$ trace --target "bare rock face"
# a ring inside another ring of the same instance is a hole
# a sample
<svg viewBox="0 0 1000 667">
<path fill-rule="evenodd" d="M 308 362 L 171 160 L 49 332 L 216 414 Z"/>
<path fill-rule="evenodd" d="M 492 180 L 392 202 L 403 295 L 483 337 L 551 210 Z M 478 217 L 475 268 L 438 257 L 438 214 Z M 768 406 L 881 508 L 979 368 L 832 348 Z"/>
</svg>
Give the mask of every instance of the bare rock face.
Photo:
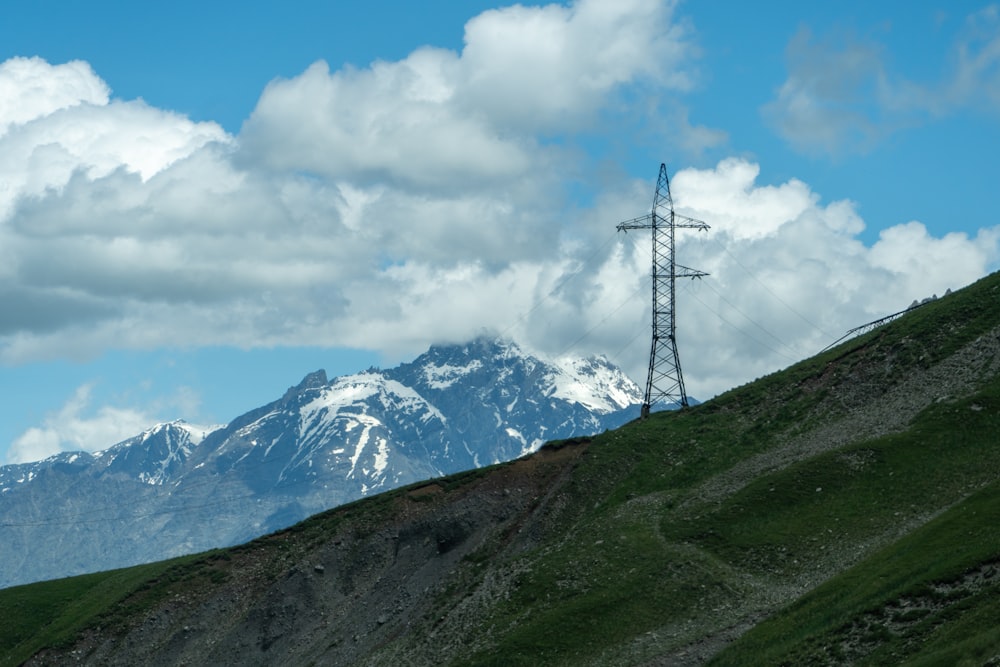
<svg viewBox="0 0 1000 667">
<path fill-rule="evenodd" d="M 92 665 L 149 665 L 400 664 L 401 656 L 379 650 L 390 640 L 408 633 L 414 640 L 405 648 L 409 664 L 434 664 L 440 659 L 456 657 L 468 649 L 466 630 L 478 621 L 478 613 L 517 586 L 517 571 L 497 572 L 474 596 L 455 605 L 442 617 L 436 616 L 453 580 L 476 569 L 477 552 L 517 554 L 546 532 L 559 507 L 560 488 L 575 461 L 587 450 L 586 442 L 543 451 L 446 491 L 436 481 L 392 496 L 380 518 L 348 509 L 333 510 L 296 530 L 268 536 L 221 557 L 209 556 L 192 570 L 196 577 L 123 626 L 90 630 L 72 650 L 40 652 L 27 665 L 62 665 L 71 654 Z M 138 605 L 143 595 L 156 595 L 156 588 L 135 594 Z M 216 583 L 199 586 L 199 576 Z"/>
</svg>

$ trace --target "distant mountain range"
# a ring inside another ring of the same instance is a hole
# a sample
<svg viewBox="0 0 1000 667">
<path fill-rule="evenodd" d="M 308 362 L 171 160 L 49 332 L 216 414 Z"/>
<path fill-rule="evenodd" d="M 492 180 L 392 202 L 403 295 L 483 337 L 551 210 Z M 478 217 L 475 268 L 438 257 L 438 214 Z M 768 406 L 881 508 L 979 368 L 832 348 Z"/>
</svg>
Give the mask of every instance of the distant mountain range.
<svg viewBox="0 0 1000 667">
<path fill-rule="evenodd" d="M 537 450 L 545 441 L 612 429 L 638 416 L 643 393 L 633 381 L 603 357 L 542 361 L 508 340 L 481 338 L 467 344 L 435 346 L 412 362 L 387 370 L 374 369 L 329 380 L 323 370 L 311 373 L 278 400 L 244 414 L 222 428 L 201 428 L 179 421 L 163 424 L 98 453 L 63 453 L 38 462 L 0 467 L 0 587 L 146 562 L 220 546 L 236 544 L 292 524 L 316 512 L 404 484 L 511 459 Z"/>
</svg>

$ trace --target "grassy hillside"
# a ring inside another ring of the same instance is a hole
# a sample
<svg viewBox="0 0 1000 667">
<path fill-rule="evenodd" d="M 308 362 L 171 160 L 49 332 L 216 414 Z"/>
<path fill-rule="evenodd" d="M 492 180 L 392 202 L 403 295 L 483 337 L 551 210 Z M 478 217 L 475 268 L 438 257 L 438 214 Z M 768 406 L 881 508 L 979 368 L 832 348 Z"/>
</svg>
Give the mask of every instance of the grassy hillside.
<svg viewBox="0 0 1000 667">
<path fill-rule="evenodd" d="M 3 622 L 0 626 L 0 665 L 18 665 L 42 648 L 69 646 L 80 630 L 109 616 L 116 605 L 162 576 L 171 579 L 170 572 L 186 577 L 190 575 L 189 564 L 200 559 L 194 556 L 124 569 L 79 576 L 0 590 L 0 606 L 3 610 Z"/>
<path fill-rule="evenodd" d="M 0 650 L 13 665 L 36 654 L 33 664 L 62 664 L 70 654 L 92 664 L 450 664 L 454 665 L 827 664 L 1000 664 L 1000 594 L 1000 277 L 992 276 L 837 348 L 681 413 L 662 413 L 590 439 L 552 443 L 534 457 L 384 494 L 328 513 L 242 547 L 168 563 L 0 591 L 0 616 L 24 620 L 0 626 Z"/>
</svg>

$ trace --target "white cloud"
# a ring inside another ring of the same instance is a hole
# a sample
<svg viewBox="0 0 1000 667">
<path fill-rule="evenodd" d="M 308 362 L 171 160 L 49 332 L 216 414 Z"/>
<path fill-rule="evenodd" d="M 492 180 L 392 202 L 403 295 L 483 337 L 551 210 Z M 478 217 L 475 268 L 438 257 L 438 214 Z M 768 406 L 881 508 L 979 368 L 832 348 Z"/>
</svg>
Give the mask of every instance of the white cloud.
<svg viewBox="0 0 1000 667">
<path fill-rule="evenodd" d="M 462 53 L 424 47 L 401 60 L 333 71 L 320 62 L 293 79 L 271 83 L 239 136 L 144 104 L 81 94 L 57 66 L 29 61 L 52 101 L 0 135 L 0 297 L 11 306 L 0 312 L 0 362 L 22 362 L 55 357 L 87 358 L 110 347 L 340 345 L 380 350 L 399 360 L 438 340 L 461 340 L 484 330 L 506 333 L 554 356 L 566 350 L 608 353 L 642 381 L 648 348 L 648 235 L 615 235 L 615 223 L 647 212 L 653 185 L 578 159 L 577 138 L 617 132 L 601 125 L 602 114 L 615 114 L 624 92 L 654 101 L 686 89 L 694 75 L 679 55 L 686 33 L 673 22 L 670 3 L 582 1 L 569 6 L 515 7 L 484 13 L 469 23 Z M 825 203 L 804 181 L 758 184 L 759 166 L 733 157 L 710 169 L 686 169 L 674 176 L 674 198 L 681 212 L 712 224 L 709 234 L 680 233 L 681 263 L 711 272 L 703 282 L 685 283 L 679 299 L 682 355 L 691 393 L 704 397 L 821 348 L 844 329 L 969 282 L 996 265 L 996 232 L 933 238 L 917 223 L 887 230 L 871 248 L 857 238 L 865 224 L 850 201 Z M 77 439 L 48 423 L 22 436 L 19 451 L 46 451 Z M 714 146 L 724 137 L 688 121 L 684 111 L 680 144 Z M 591 205 L 568 200 L 573 187 L 595 194 Z M 97 91 L 107 89 L 87 67 L 78 69 Z M 80 424 L 102 423 L 104 411 L 85 418 L 74 412 Z M 532 54 L 528 73 L 517 59 Z"/>
<path fill-rule="evenodd" d="M 102 406 L 94 410 L 91 406 L 92 384 L 86 384 L 78 387 L 74 394 L 58 411 L 46 416 L 43 425 L 30 428 L 15 439 L 7 453 L 7 463 L 19 463 L 35 461 L 66 451 L 96 451 L 138 434 L 156 422 L 151 417 L 134 409 L 109 406 Z"/>
<path fill-rule="evenodd" d="M 17 57 L 0 63 L 0 136 L 13 126 L 40 118 L 59 110 L 83 104 L 106 105 L 109 99 L 110 89 L 93 71 L 88 63 L 81 61 L 73 61 L 62 65 L 52 66 L 40 58 L 23 58 Z"/>
<path fill-rule="evenodd" d="M 795 179 L 777 186 L 757 184 L 758 166 L 741 159 L 726 159 L 710 170 L 684 169 L 672 179 L 672 192 L 678 212 L 707 221 L 713 227 L 706 233 L 678 230 L 678 262 L 711 273 L 702 280 L 678 282 L 678 337 L 689 393 L 703 398 L 818 352 L 849 328 L 906 308 L 913 301 L 966 285 L 998 267 L 1000 226 L 981 231 L 973 238 L 957 232 L 938 238 L 931 236 L 921 223 L 909 222 L 884 229 L 875 245 L 867 246 L 857 238 L 865 226 L 851 201 L 824 202 L 805 184 Z M 606 329 L 617 331 L 616 340 L 627 340 L 639 315 L 649 326 L 649 314 L 632 311 Z M 624 261 L 617 279 L 602 277 L 603 284 L 639 285 L 644 274 L 632 274 Z M 633 345 L 629 371 L 640 374 L 645 351 Z M 634 263 L 648 265 L 649 243 L 640 237 Z"/>
<path fill-rule="evenodd" d="M 789 76 L 777 92 L 776 98 L 761 109 L 766 121 L 797 149 L 806 152 L 821 152 L 835 155 L 868 151 L 884 133 L 896 128 L 891 124 L 886 127 L 883 110 L 889 96 L 887 79 L 880 48 L 871 42 L 862 42 L 841 35 L 816 43 L 810 30 L 802 27 L 788 45 L 786 59 L 789 64 Z"/>
<path fill-rule="evenodd" d="M 688 393 L 702 399 L 815 354 L 852 327 L 906 308 L 912 301 L 967 285 L 998 266 L 1000 226 L 980 231 L 974 238 L 960 233 L 933 238 L 920 223 L 905 223 L 886 229 L 871 247 L 859 240 L 865 224 L 850 201 L 825 202 L 803 182 L 794 179 L 778 185 L 757 184 L 758 165 L 731 157 L 711 169 L 685 169 L 673 175 L 672 192 L 677 212 L 709 222 L 709 232 L 677 231 L 677 262 L 710 273 L 703 279 L 678 281 L 678 339 Z M 496 319 L 509 324 L 521 339 L 555 357 L 572 344 L 574 352 L 607 353 L 639 381 L 645 380 L 650 330 L 650 244 L 648 232 L 633 231 L 619 236 L 609 249 L 581 263 L 566 256 L 538 271 L 531 303 L 518 305 L 518 313 L 530 311 L 529 316 L 514 320 L 506 309 Z M 606 194 L 599 217 L 610 230 L 615 222 L 641 213 L 627 204 L 650 201 L 652 184 L 647 181 Z"/>
<path fill-rule="evenodd" d="M 448 51 L 424 49 L 397 63 L 378 62 L 365 71 L 346 69 L 331 74 L 326 63 L 316 63 L 295 79 L 274 81 L 268 86 L 240 136 L 249 161 L 259 160 L 275 170 L 301 169 L 365 184 L 384 182 L 418 188 L 443 188 L 460 181 L 478 185 L 522 174 L 531 162 L 532 142 L 502 137 L 482 118 L 461 114 L 450 101 L 452 81 L 443 72 L 456 67 L 456 57 Z"/>
<path fill-rule="evenodd" d="M 698 219 L 709 216 L 715 220 L 715 225 L 727 230 L 737 240 L 757 239 L 773 235 L 784 225 L 794 220 L 803 212 L 817 205 L 819 198 L 805 183 L 794 179 L 779 186 L 756 186 L 760 166 L 741 159 L 731 158 L 723 160 L 714 170 L 684 170 L 673 177 L 674 203 L 677 208 L 686 211 L 689 216 Z M 854 215 L 847 221 L 839 221 L 851 231 L 861 231 L 861 221 Z"/>
<path fill-rule="evenodd" d="M 520 5 L 487 11 L 467 22 L 463 52 L 424 47 L 398 62 L 379 61 L 364 69 L 345 68 L 331 73 L 327 64 L 319 61 L 298 77 L 271 82 L 240 134 L 245 158 L 281 170 L 307 170 L 356 184 L 384 183 L 409 189 L 452 192 L 512 187 L 526 178 L 539 179 L 554 169 L 553 150 L 542 145 L 541 138 L 592 128 L 601 113 L 615 107 L 618 92 L 644 84 L 651 92 L 686 89 L 690 84 L 684 56 L 686 33 L 671 20 L 672 3 L 655 0 L 581 0 L 568 6 L 525 7 Z"/>
<path fill-rule="evenodd" d="M 953 58 L 955 73 L 945 95 L 946 102 L 953 106 L 968 104 L 982 105 L 994 111 L 1000 110 L 1000 5 L 992 4 L 966 18 L 964 31 L 956 46 Z"/>
<path fill-rule="evenodd" d="M 488 113 L 493 123 L 532 130 L 552 131 L 592 120 L 593 115 L 608 104 L 608 94 L 620 86 L 638 83 L 653 83 L 655 88 L 688 89 L 691 85 L 689 74 L 679 66 L 685 64 L 686 34 L 681 25 L 670 22 L 674 3 L 655 0 L 622 0 L 618 2 L 583 0 L 568 6 L 525 7 L 520 5 L 484 12 L 466 24 L 465 45 L 460 61 L 460 103 L 471 112 Z"/>
<path fill-rule="evenodd" d="M 956 276 L 966 281 L 974 276 L 967 267 L 981 272 L 995 262 L 998 228 L 982 231 L 972 240 L 965 233 L 953 232 L 939 238 L 932 237 L 922 223 L 913 221 L 880 231 L 878 240 L 871 249 L 869 257 L 873 266 L 887 270 L 901 283 L 904 289 L 915 290 L 921 285 L 945 285 Z"/>
<path fill-rule="evenodd" d="M 469 23 L 463 53 L 423 47 L 399 61 L 331 72 L 323 62 L 267 88 L 239 137 L 229 137 L 214 123 L 198 123 L 137 101 L 110 100 L 108 88 L 85 64 L 51 65 L 39 59 L 9 61 L 4 67 L 23 73 L 7 80 L 49 91 L 0 138 L 0 294 L 19 306 L 0 317 L 0 359 L 13 362 L 55 355 L 95 353 L 113 339 L 115 345 L 333 343 L 366 324 L 362 316 L 376 309 L 391 313 L 415 286 L 399 277 L 407 271 L 440 278 L 471 271 L 486 278 L 509 273 L 514 263 L 543 265 L 570 223 L 562 223 L 564 175 L 554 160 L 568 156 L 569 146 L 542 145 L 539 132 L 574 114 L 577 128 L 614 104 L 618 91 L 641 84 L 656 90 L 682 88 L 686 79 L 676 42 L 683 32 L 670 23 L 670 4 L 648 0 L 623 3 L 583 0 L 567 7 L 509 8 L 485 13 Z M 508 64 L 526 52 L 505 42 L 520 24 L 531 25 L 532 75 L 491 65 L 493 58 Z M 497 107 L 495 85 L 520 98 Z M 545 55 L 556 38 L 568 51 Z M 594 39 L 608 45 L 604 50 L 589 48 Z"/>
<path fill-rule="evenodd" d="M 963 28 L 950 46 L 946 72 L 940 80 L 911 80 L 889 67 L 885 47 L 873 40 L 861 40 L 848 33 L 835 31 L 817 40 L 809 29 L 803 27 L 792 39 L 787 47 L 788 77 L 776 92 L 775 98 L 760 109 L 764 118 L 786 140 L 800 152 L 836 155 L 867 152 L 887 136 L 904 128 L 920 125 L 967 108 L 983 109 L 994 113 L 1000 110 L 1000 7 L 991 5 L 966 17 Z"/>
<path fill-rule="evenodd" d="M 177 114 L 153 108 L 140 101 L 127 102 L 109 101 L 105 84 L 94 75 L 87 64 L 78 62 L 53 66 L 38 58 L 10 60 L 0 65 L 0 88 L 6 88 L 15 104 L 24 101 L 25 107 L 0 110 L 0 124 L 6 118 L 10 124 L 0 138 L 0 219 L 11 216 L 17 203 L 24 198 L 42 198 L 61 191 L 75 176 L 89 180 L 100 179 L 119 169 L 136 174 L 145 180 L 211 142 L 228 142 L 227 134 L 215 123 L 195 123 Z M 3 76 L 13 65 L 19 76 Z M 84 80 L 80 81 L 68 75 L 65 68 Z M 92 89 L 103 92 L 82 97 Z"/>
</svg>

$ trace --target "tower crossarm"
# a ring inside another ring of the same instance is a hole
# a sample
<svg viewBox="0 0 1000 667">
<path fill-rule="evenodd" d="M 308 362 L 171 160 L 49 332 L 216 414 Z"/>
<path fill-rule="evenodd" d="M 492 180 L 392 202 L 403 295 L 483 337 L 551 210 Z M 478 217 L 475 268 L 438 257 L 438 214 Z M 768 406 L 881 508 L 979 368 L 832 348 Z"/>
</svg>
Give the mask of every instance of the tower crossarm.
<svg viewBox="0 0 1000 667">
<path fill-rule="evenodd" d="M 631 229 L 651 229 L 654 225 L 654 217 L 651 213 L 637 218 L 619 223 L 617 226 L 617 231 L 627 231 Z"/>
<path fill-rule="evenodd" d="M 705 272 L 680 265 L 675 263 L 674 276 L 678 278 L 700 278 L 711 275 Z"/>
<path fill-rule="evenodd" d="M 674 227 L 679 228 L 691 228 L 703 231 L 710 229 L 710 226 L 706 223 L 700 220 L 699 220 L 674 213 Z"/>
<path fill-rule="evenodd" d="M 656 216 L 651 213 L 617 224 L 617 231 L 625 231 L 637 229 L 650 229 L 658 225 L 661 220 L 667 225 L 670 221 L 663 220 L 663 216 Z M 689 228 L 704 231 L 711 229 L 709 225 L 702 221 L 684 216 L 675 213 L 673 226 L 676 228 Z"/>
</svg>

